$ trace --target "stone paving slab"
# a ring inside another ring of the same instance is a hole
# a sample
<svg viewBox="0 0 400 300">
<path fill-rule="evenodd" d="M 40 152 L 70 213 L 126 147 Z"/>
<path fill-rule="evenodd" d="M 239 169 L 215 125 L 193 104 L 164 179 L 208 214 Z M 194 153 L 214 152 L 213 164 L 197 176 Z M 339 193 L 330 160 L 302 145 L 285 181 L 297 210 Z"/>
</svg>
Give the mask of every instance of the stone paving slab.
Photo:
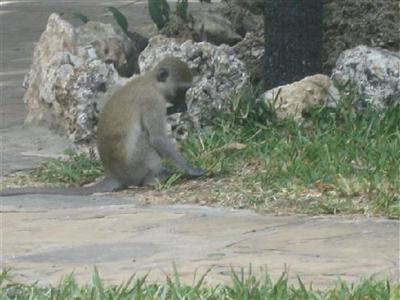
<svg viewBox="0 0 400 300">
<path fill-rule="evenodd" d="M 95 264 L 99 269 L 101 274 L 108 282 L 120 283 L 135 273 L 145 275 L 150 271 L 150 280 L 163 280 L 166 273 L 170 273 L 174 261 L 184 281 L 191 283 L 196 269 L 200 275 L 213 266 L 207 278 L 209 283 L 229 282 L 229 269 L 252 266 L 257 271 L 262 267 L 267 268 L 274 278 L 278 278 L 287 267 L 294 282 L 298 274 L 306 282 L 312 282 L 317 286 L 324 286 L 334 283 L 339 276 L 343 279 L 354 281 L 373 275 L 399 282 L 399 222 L 394 220 L 358 218 L 287 216 L 260 215 L 250 211 L 212 208 L 197 206 L 144 206 L 130 198 L 120 198 L 106 195 L 81 198 L 60 196 L 35 196 L 2 198 L 1 210 L 2 238 L 1 265 L 12 268 L 13 274 L 22 281 L 57 284 L 61 277 L 73 272 L 81 282 L 89 281 Z"/>
</svg>

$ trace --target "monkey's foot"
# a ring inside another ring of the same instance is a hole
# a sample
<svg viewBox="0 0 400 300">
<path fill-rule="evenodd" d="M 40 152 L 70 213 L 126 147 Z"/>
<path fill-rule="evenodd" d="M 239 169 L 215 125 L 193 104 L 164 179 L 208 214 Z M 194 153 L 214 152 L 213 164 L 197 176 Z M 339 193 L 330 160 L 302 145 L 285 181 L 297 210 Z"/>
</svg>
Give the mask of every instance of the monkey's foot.
<svg viewBox="0 0 400 300">
<path fill-rule="evenodd" d="M 112 178 L 107 178 L 107 177 L 89 188 L 93 189 L 93 193 L 99 193 L 116 192 L 125 189 L 127 186 L 116 179 Z"/>
</svg>

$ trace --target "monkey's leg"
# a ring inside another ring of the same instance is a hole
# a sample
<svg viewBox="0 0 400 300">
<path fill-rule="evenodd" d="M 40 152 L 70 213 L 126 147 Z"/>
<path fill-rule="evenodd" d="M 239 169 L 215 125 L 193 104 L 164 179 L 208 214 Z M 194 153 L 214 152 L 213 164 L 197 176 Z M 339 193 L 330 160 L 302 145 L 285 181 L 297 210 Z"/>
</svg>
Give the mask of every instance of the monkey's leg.
<svg viewBox="0 0 400 300">
<path fill-rule="evenodd" d="M 148 149 L 145 159 L 145 166 L 143 166 L 143 170 L 147 169 L 145 176 L 142 178 L 139 184 L 141 186 L 150 186 L 154 184 L 155 182 L 160 181 L 165 181 L 168 177 L 169 176 L 167 172 L 162 167 L 161 159 L 157 152 L 152 149 Z"/>
</svg>

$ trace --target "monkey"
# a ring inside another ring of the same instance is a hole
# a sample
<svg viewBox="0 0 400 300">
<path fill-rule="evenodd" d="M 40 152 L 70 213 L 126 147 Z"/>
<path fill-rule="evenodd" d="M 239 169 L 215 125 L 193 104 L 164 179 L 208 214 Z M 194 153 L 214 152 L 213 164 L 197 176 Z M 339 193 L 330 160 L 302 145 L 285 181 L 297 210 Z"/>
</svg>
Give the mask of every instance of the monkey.
<svg viewBox="0 0 400 300">
<path fill-rule="evenodd" d="M 161 158 L 169 159 L 175 166 L 183 171 L 190 177 L 199 177 L 205 172 L 188 164 L 169 139 L 166 130 L 166 118 L 167 106 L 171 105 L 186 110 L 185 94 L 191 86 L 193 78 L 188 66 L 177 58 L 169 57 L 164 59 L 156 66 L 155 70 L 139 77 L 123 87 L 105 106 L 99 118 L 97 144 L 100 157 L 106 172 L 119 181 L 123 185 L 149 185 L 162 173 L 161 166 Z"/>
<path fill-rule="evenodd" d="M 12 196 L 28 194 L 90 195 L 96 193 L 112 192 L 122 190 L 130 186 L 147 186 L 152 184 L 156 181 L 165 179 L 165 173 L 162 167 L 162 159 L 169 159 L 174 166 L 184 172 L 188 178 L 196 178 L 205 174 L 206 170 L 190 165 L 178 151 L 167 135 L 167 108 L 171 106 L 178 107 L 180 111 L 186 110 L 186 92 L 192 86 L 193 78 L 188 65 L 175 57 L 166 57 L 152 70 L 130 80 L 108 100 L 99 115 L 96 143 L 99 155 L 105 171 L 105 179 L 94 186 L 73 188 L 19 188 L 0 191 L 0 196 Z"/>
</svg>

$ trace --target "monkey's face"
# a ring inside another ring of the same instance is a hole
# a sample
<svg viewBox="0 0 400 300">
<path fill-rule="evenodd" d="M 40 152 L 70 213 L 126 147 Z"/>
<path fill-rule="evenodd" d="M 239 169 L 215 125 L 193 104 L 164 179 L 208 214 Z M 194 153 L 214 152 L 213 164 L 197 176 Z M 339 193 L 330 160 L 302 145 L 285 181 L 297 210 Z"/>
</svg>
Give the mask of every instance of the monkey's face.
<svg viewBox="0 0 400 300">
<path fill-rule="evenodd" d="M 186 94 L 187 90 L 191 87 L 192 83 L 191 76 L 189 81 L 179 78 L 182 76 L 177 76 L 176 72 L 171 72 L 165 68 L 160 68 L 157 72 L 157 81 L 161 86 L 162 93 L 168 103 L 167 114 L 170 114 L 179 112 L 183 112 L 187 111 L 186 100 Z"/>
</svg>

